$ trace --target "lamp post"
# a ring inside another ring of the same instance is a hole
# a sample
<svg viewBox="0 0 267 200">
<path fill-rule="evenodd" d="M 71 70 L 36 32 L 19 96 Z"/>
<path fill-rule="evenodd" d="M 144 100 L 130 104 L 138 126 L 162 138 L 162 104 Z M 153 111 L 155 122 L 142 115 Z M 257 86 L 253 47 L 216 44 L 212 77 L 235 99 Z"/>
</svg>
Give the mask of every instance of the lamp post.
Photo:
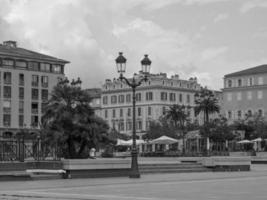
<svg viewBox="0 0 267 200">
<path fill-rule="evenodd" d="M 133 140 L 131 155 L 131 160 L 132 158 L 131 165 L 131 171 L 129 177 L 132 178 L 140 178 L 140 175 L 138 167 L 138 159 L 137 161 L 138 154 L 136 144 L 136 120 L 135 116 L 136 98 L 135 94 L 136 90 L 136 88 L 142 84 L 142 82 L 146 82 L 148 79 L 148 75 L 150 71 L 150 68 L 151 62 L 147 54 L 144 57 L 142 61 L 141 59 L 141 64 L 142 68 L 141 71 L 144 76 L 139 79 L 134 77 L 130 81 L 122 75 L 125 73 L 126 69 L 126 58 L 124 57 L 122 52 L 119 52 L 119 56 L 117 57 L 115 61 L 116 61 L 117 70 L 120 75 L 119 79 L 122 81 L 125 81 L 126 84 L 132 88 L 132 108 L 133 106 L 132 114 L 133 118 L 132 119 L 133 124 L 132 135 L 132 142 Z"/>
</svg>

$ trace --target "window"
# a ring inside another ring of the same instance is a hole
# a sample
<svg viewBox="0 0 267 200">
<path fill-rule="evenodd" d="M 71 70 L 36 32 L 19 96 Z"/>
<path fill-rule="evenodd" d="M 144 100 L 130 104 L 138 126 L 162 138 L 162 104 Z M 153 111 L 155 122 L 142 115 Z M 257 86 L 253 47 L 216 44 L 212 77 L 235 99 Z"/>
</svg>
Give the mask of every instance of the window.
<svg viewBox="0 0 267 200">
<path fill-rule="evenodd" d="M 166 113 L 166 108 L 164 107 L 162 107 L 162 115 L 165 115 Z"/>
<path fill-rule="evenodd" d="M 14 60 L 6 59 L 4 59 L 3 62 L 3 66 L 14 66 Z"/>
<path fill-rule="evenodd" d="M 111 97 L 111 104 L 116 104 L 117 102 L 117 97 L 118 96 L 114 95 L 112 96 Z"/>
<path fill-rule="evenodd" d="M 11 72 L 4 72 L 4 84 L 11 84 Z"/>
<path fill-rule="evenodd" d="M 108 102 L 108 96 L 103 96 L 103 103 L 105 106 Z"/>
<path fill-rule="evenodd" d="M 4 114 L 3 117 L 3 123 L 4 127 L 10 127 L 11 125 L 11 115 L 9 114 Z"/>
<path fill-rule="evenodd" d="M 263 85 L 263 77 L 259 77 L 258 80 L 258 85 Z"/>
<path fill-rule="evenodd" d="M 48 90 L 44 89 L 43 90 L 42 88 L 41 97 L 43 101 L 47 101 L 48 99 Z"/>
<path fill-rule="evenodd" d="M 19 74 L 19 85 L 23 86 L 24 84 L 24 74 Z"/>
<path fill-rule="evenodd" d="M 257 91 L 257 95 L 258 99 L 262 99 L 263 97 L 263 91 Z"/>
<path fill-rule="evenodd" d="M 141 93 L 136 93 L 136 101 L 141 101 Z"/>
<path fill-rule="evenodd" d="M 240 109 L 239 111 L 238 109 L 237 114 L 238 119 L 241 119 L 242 115 L 242 111 Z"/>
<path fill-rule="evenodd" d="M 120 131 L 124 131 L 124 121 L 120 121 L 118 125 L 119 132 Z"/>
<path fill-rule="evenodd" d="M 11 87 L 9 86 L 4 86 L 4 98 L 11 98 Z"/>
<path fill-rule="evenodd" d="M 228 111 L 228 119 L 232 119 L 232 112 L 230 111 Z"/>
<path fill-rule="evenodd" d="M 19 127 L 23 127 L 24 123 L 24 115 L 19 115 Z"/>
<path fill-rule="evenodd" d="M 19 113 L 23 113 L 24 111 L 24 102 L 23 101 L 19 101 Z"/>
<path fill-rule="evenodd" d="M 46 63 L 40 63 L 40 71 L 48 72 L 52 71 L 50 69 L 50 64 Z"/>
<path fill-rule="evenodd" d="M 142 111 L 141 107 L 138 107 L 137 112 L 137 116 L 141 117 L 140 116 L 142 115 Z"/>
<path fill-rule="evenodd" d="M 161 100 L 163 101 L 167 101 L 167 92 L 161 92 Z"/>
<path fill-rule="evenodd" d="M 44 88 L 48 87 L 48 76 L 42 76 L 41 79 L 41 83 L 42 87 L 46 87 Z"/>
<path fill-rule="evenodd" d="M 247 111 L 247 116 L 250 116 L 248 117 L 252 116 L 252 111 L 250 110 Z"/>
<path fill-rule="evenodd" d="M 112 117 L 115 118 L 116 118 L 116 110 L 114 108 L 112 111 Z"/>
<path fill-rule="evenodd" d="M 63 73 L 62 66 L 60 65 L 52 65 L 52 71 L 55 73 Z"/>
<path fill-rule="evenodd" d="M 242 98 L 242 94 L 243 93 L 239 92 L 237 94 L 237 100 L 239 100 L 239 102 Z"/>
<path fill-rule="evenodd" d="M 241 87 L 242 85 L 242 79 L 238 79 L 238 87 Z"/>
<path fill-rule="evenodd" d="M 41 112 L 44 113 L 47 105 L 49 104 L 46 102 L 42 102 L 41 105 Z"/>
<path fill-rule="evenodd" d="M 229 80 L 227 81 L 229 89 L 231 86 L 232 88 L 232 80 Z"/>
<path fill-rule="evenodd" d="M 31 115 L 31 126 L 34 127 L 38 127 L 38 121 L 39 123 L 38 116 L 33 115 L 32 117 Z"/>
<path fill-rule="evenodd" d="M 39 63 L 37 62 L 29 62 L 28 64 L 28 68 L 31 70 L 35 71 L 39 71 Z"/>
<path fill-rule="evenodd" d="M 126 126 L 127 131 L 128 130 L 132 130 L 132 122 L 131 121 L 127 121 Z"/>
<path fill-rule="evenodd" d="M 131 108 L 128 108 L 127 112 L 127 116 L 130 117 L 131 117 Z"/>
<path fill-rule="evenodd" d="M 123 117 L 123 109 L 120 109 L 120 117 Z"/>
<path fill-rule="evenodd" d="M 10 113 L 11 111 L 11 100 L 4 100 L 3 105 L 3 109 L 4 113 Z"/>
<path fill-rule="evenodd" d="M 105 110 L 105 118 L 108 118 L 108 110 Z"/>
<path fill-rule="evenodd" d="M 137 130 L 142 130 L 142 121 L 137 121 Z"/>
<path fill-rule="evenodd" d="M 191 95 L 187 94 L 187 103 L 190 103 L 190 96 Z"/>
<path fill-rule="evenodd" d="M 38 100 L 39 98 L 39 93 L 38 89 L 32 89 L 32 99 L 34 100 Z"/>
<path fill-rule="evenodd" d="M 179 102 L 183 102 L 183 95 L 181 94 L 179 94 Z"/>
<path fill-rule="evenodd" d="M 151 116 L 152 112 L 152 107 L 148 107 L 148 116 Z"/>
<path fill-rule="evenodd" d="M 227 101 L 232 101 L 232 93 L 227 93 Z"/>
<path fill-rule="evenodd" d="M 251 77 L 249 78 L 248 79 L 248 86 L 252 86 L 254 81 L 253 82 L 253 78 Z"/>
<path fill-rule="evenodd" d="M 27 67 L 27 63 L 24 61 L 16 61 L 15 65 L 16 63 L 16 67 L 22 68 L 26 68 Z"/>
<path fill-rule="evenodd" d="M 39 103 L 35 102 L 31 104 L 31 110 L 32 114 L 38 114 L 38 104 Z"/>
<path fill-rule="evenodd" d="M 126 101 L 127 103 L 131 102 L 131 94 L 127 94 L 126 97 Z"/>
<path fill-rule="evenodd" d="M 263 115 L 263 110 L 261 109 L 258 110 L 258 114 L 261 118 Z"/>
<path fill-rule="evenodd" d="M 146 95 L 146 100 L 150 101 L 153 100 L 153 93 L 151 92 L 147 92 Z"/>
<path fill-rule="evenodd" d="M 39 76 L 37 75 L 32 75 L 32 86 L 38 86 L 39 84 Z"/>
<path fill-rule="evenodd" d="M 19 99 L 24 99 L 24 89 L 25 88 L 21 87 L 19 89 Z"/>
<path fill-rule="evenodd" d="M 247 93 L 247 99 L 250 100 L 252 99 L 252 93 L 253 92 L 249 91 Z"/>
<path fill-rule="evenodd" d="M 169 96 L 170 101 L 176 101 L 176 94 L 174 93 L 170 93 Z"/>
<path fill-rule="evenodd" d="M 119 95 L 118 98 L 119 103 L 124 103 L 124 95 Z"/>
</svg>

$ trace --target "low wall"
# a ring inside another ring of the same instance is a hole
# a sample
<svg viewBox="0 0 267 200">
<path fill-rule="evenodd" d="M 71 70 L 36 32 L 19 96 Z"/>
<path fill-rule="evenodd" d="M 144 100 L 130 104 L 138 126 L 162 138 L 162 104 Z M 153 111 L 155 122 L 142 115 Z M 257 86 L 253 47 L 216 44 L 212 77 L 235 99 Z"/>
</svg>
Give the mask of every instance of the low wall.
<svg viewBox="0 0 267 200">
<path fill-rule="evenodd" d="M 249 171 L 251 166 L 251 157 L 246 157 L 241 156 L 243 157 L 206 157 L 202 159 L 202 165 L 206 167 L 214 169 L 212 170 L 214 171 Z"/>
<path fill-rule="evenodd" d="M 253 156 L 253 152 L 245 152 L 239 151 L 241 152 L 229 152 L 229 156 L 235 157 L 244 156 Z"/>
<path fill-rule="evenodd" d="M 129 159 L 115 159 L 113 158 L 109 159 L 107 158 L 103 159 L 99 158 L 101 159 L 67 159 L 62 161 L 63 165 L 63 170 L 67 171 L 66 172 L 63 178 L 85 178 L 104 177 L 127 176 L 128 176 L 130 171 L 131 160 Z"/>
</svg>

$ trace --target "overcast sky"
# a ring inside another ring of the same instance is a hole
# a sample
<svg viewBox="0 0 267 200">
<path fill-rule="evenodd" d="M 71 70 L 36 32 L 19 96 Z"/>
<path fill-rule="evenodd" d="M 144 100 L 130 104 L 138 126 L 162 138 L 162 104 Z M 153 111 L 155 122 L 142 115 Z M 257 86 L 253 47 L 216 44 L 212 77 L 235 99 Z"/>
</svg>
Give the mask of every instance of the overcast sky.
<svg viewBox="0 0 267 200">
<path fill-rule="evenodd" d="M 0 40 L 16 40 L 19 46 L 71 61 L 66 67 L 66 74 L 69 78 L 81 77 L 84 88 L 99 87 L 105 79 L 117 77 L 114 60 L 119 51 L 123 51 L 127 61 L 127 76 L 131 76 L 135 72 L 140 71 L 140 61 L 144 54 L 148 54 L 152 61 L 152 73 L 166 72 L 170 76 L 178 73 L 182 79 L 187 79 L 192 76 L 197 76 L 200 83 L 214 89 L 220 89 L 223 85 L 222 79 L 225 74 L 262 64 L 267 64 L 267 0 L 1 0 L 0 13 Z"/>
</svg>

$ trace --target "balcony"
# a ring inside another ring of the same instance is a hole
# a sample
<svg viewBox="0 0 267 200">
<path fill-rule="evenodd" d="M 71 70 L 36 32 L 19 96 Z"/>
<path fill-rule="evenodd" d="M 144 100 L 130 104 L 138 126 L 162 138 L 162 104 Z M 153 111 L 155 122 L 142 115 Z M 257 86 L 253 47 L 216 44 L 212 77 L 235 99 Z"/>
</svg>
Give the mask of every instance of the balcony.
<svg viewBox="0 0 267 200">
<path fill-rule="evenodd" d="M 38 82 L 32 82 L 32 86 L 37 87 L 38 87 L 39 83 L 38 85 Z"/>
<path fill-rule="evenodd" d="M 19 108 L 19 113 L 24 113 L 24 109 L 23 108 Z"/>
<path fill-rule="evenodd" d="M 10 127 L 11 126 L 11 122 L 9 121 L 4 121 L 3 125 L 5 126 L 3 127 Z"/>
<path fill-rule="evenodd" d="M 4 113 L 10 113 L 11 112 L 11 108 L 4 107 L 3 110 Z"/>
<path fill-rule="evenodd" d="M 42 87 L 47 88 L 48 87 L 48 83 L 46 82 L 44 83 L 42 83 Z"/>
<path fill-rule="evenodd" d="M 32 95 L 32 100 L 39 100 L 38 96 L 34 95 L 33 97 Z"/>
<path fill-rule="evenodd" d="M 4 84 L 12 85 L 11 84 L 11 79 L 4 79 Z"/>
<path fill-rule="evenodd" d="M 24 80 L 20 80 L 19 83 L 20 86 L 24 86 Z"/>
<path fill-rule="evenodd" d="M 38 114 L 38 109 L 34 109 L 32 108 L 31 112 L 32 110 L 32 114 Z"/>
</svg>

